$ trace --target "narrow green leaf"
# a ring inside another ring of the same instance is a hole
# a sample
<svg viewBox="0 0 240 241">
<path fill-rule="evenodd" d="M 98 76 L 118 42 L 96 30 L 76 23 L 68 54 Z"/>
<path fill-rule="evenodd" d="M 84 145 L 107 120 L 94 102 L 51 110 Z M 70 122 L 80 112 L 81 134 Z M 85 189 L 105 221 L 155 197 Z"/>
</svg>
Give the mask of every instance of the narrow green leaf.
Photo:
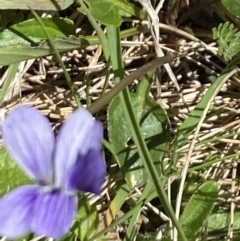
<svg viewBox="0 0 240 241">
<path fill-rule="evenodd" d="M 87 7 L 84 2 L 84 0 L 79 0 L 79 4 L 80 3 L 82 8 L 85 12 L 87 16 L 89 21 L 96 32 L 102 46 L 104 55 L 105 57 L 106 62 L 110 61 L 109 60 L 109 48 L 107 38 L 104 32 L 101 27 L 100 27 L 98 23 L 91 13 L 91 12 Z"/>
<path fill-rule="evenodd" d="M 35 11 L 32 11 L 32 13 L 36 19 L 39 23 L 39 26 L 40 24 L 42 30 L 46 36 L 48 41 L 49 45 L 54 53 L 55 53 L 56 57 L 58 60 L 60 65 L 63 70 L 64 75 L 67 83 L 69 87 L 71 92 L 74 97 L 78 107 L 82 106 L 81 105 L 80 99 L 78 94 L 75 88 L 69 75 L 65 65 L 63 62 L 59 52 L 55 45 L 51 36 L 48 31 L 48 30 L 45 26 L 43 21 L 42 20 Z"/>
<path fill-rule="evenodd" d="M 9 86 L 10 86 L 12 81 L 14 78 L 16 74 L 18 69 L 19 63 L 14 63 L 16 64 L 12 64 L 8 67 L 7 74 L 7 75 L 5 79 L 1 89 L 0 92 L 0 106 L 1 106 L 8 91 Z"/>
<path fill-rule="evenodd" d="M 235 66 L 234 63 L 238 63 L 240 59 L 236 59 L 231 62 L 222 72 L 217 78 L 194 109 L 180 126 L 177 137 L 175 142 L 174 147 L 172 158 L 172 165 L 170 168 L 171 170 L 175 168 L 177 164 L 179 157 L 179 152 L 176 150 L 181 147 L 185 144 L 188 139 L 188 135 L 192 132 L 199 122 L 206 107 L 211 100 L 214 95 L 216 95 L 217 91 L 219 91 L 221 87 L 225 82 L 227 76 L 231 70 L 232 67 Z"/>
<path fill-rule="evenodd" d="M 224 71 L 224 72 L 220 74 L 220 75 L 214 82 L 210 87 L 201 100 L 197 105 L 194 110 L 190 113 L 188 117 L 182 124 L 179 129 L 179 133 L 180 133 L 187 137 L 194 129 L 197 125 L 204 111 L 206 106 L 208 105 L 209 101 L 216 90 L 217 89 L 220 87 L 223 82 L 223 81 L 228 73 Z"/>
<path fill-rule="evenodd" d="M 124 241 L 133 240 L 135 240 L 135 237 L 139 236 L 138 235 L 138 228 L 137 221 L 138 223 L 138 218 L 142 210 L 140 209 L 136 211 L 131 218 L 130 223 L 129 221 L 128 227 Z M 137 237 L 136 240 L 138 240 Z"/>
<path fill-rule="evenodd" d="M 95 232 L 97 228 L 99 223 L 98 214 L 96 207 L 92 205 L 91 207 L 89 204 L 88 199 L 84 196 L 82 196 L 79 201 L 79 209 L 77 213 L 77 221 L 76 221 L 72 230 L 76 230 L 74 232 L 78 237 L 81 241 L 87 241 Z"/>
<path fill-rule="evenodd" d="M 213 209 L 214 205 L 215 202 L 218 196 L 218 186 L 217 182 L 213 181 L 208 181 L 201 186 L 192 196 L 186 206 L 180 218 L 180 223 L 186 235 L 189 239 L 196 237 L 197 233 L 201 230 L 205 221 L 211 213 Z"/>
<path fill-rule="evenodd" d="M 123 241 L 135 240 L 135 238 L 138 239 L 138 224 L 137 226 L 138 218 L 142 210 L 140 206 L 138 210 L 137 208 L 135 212 L 134 212 L 128 225 L 128 227 Z M 149 196 L 150 192 L 150 190 L 152 190 L 154 189 L 153 184 L 152 182 L 147 182 L 147 183 L 142 193 L 139 201 L 144 200 Z M 131 205 L 134 207 L 136 206 L 136 203 L 133 204 L 135 205 Z M 153 238 L 152 240 L 154 240 Z"/>
<path fill-rule="evenodd" d="M 125 183 L 118 189 L 116 194 L 113 200 L 112 200 L 110 205 L 106 213 L 106 219 L 105 221 L 108 226 L 116 217 L 119 212 L 119 211 L 122 207 L 122 206 L 126 200 L 131 190 L 128 184 L 126 183 Z"/>
<path fill-rule="evenodd" d="M 103 230 L 96 234 L 91 238 L 87 241 L 94 241 L 96 240 L 104 234 L 110 231 L 115 227 L 120 224 L 125 222 L 128 218 L 132 216 L 137 212 L 142 209 L 142 208 L 144 205 L 152 200 L 157 197 L 156 191 L 154 187 L 152 182 L 148 182 L 145 187 L 140 198 L 134 207 L 133 207 L 127 212 L 122 216 L 120 218 L 116 219 L 109 225 Z"/>
</svg>

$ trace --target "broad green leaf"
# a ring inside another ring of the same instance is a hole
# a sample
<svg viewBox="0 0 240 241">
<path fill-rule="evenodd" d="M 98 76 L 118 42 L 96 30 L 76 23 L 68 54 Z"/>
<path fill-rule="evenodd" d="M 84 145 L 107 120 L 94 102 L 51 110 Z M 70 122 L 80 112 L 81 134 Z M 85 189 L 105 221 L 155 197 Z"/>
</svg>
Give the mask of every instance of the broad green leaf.
<svg viewBox="0 0 240 241">
<path fill-rule="evenodd" d="M 197 233 L 200 231 L 203 226 L 205 221 L 211 213 L 218 195 L 218 186 L 217 182 L 213 181 L 209 181 L 200 186 L 200 187 L 192 196 L 188 202 L 181 216 L 179 221 L 187 237 L 187 238 L 191 239 L 196 237 Z"/>
<path fill-rule="evenodd" d="M 224 6 L 225 7 L 226 7 L 229 12 L 235 16 L 240 17 L 240 1 L 238 0 L 221 0 L 221 1 Z"/>
<path fill-rule="evenodd" d="M 222 240 L 226 240 L 225 237 L 227 236 L 230 222 L 231 220 L 231 211 L 227 210 L 214 209 L 213 213 L 208 217 L 207 222 L 207 229 L 209 236 L 212 236 L 217 235 L 218 237 L 222 237 Z M 232 241 L 236 241 L 240 240 L 240 236 L 239 232 L 240 226 L 240 211 L 235 209 L 234 214 L 233 223 L 231 227 L 233 231 L 233 237 Z"/>
<path fill-rule="evenodd" d="M 130 186 L 145 182 L 147 179 L 147 174 L 140 159 L 136 148 L 131 137 L 131 132 L 125 120 L 123 111 L 119 96 L 118 96 L 113 99 L 108 108 L 108 116 L 109 138 L 112 143 L 114 151 L 117 156 L 117 160 L 120 167 Z M 142 79 L 141 84 L 140 84 L 136 93 L 131 93 L 131 101 L 135 112 L 141 127 L 142 132 L 144 136 L 152 158 L 156 164 L 156 168 L 160 171 L 160 166 L 159 164 L 161 155 L 166 151 L 168 140 L 167 116 L 165 112 L 157 103 L 150 101 L 146 95 L 145 90 L 141 86 L 142 83 L 147 80 Z"/>
<path fill-rule="evenodd" d="M 75 28 L 72 20 L 65 18 L 41 18 L 47 31 L 52 38 L 57 36 L 62 37 L 66 37 L 70 35 L 74 35 L 75 33 Z M 46 35 L 42 29 L 39 23 L 36 19 L 30 19 L 25 21 L 18 24 L 13 25 L 8 29 L 13 32 L 19 33 L 29 38 L 31 38 L 46 39 Z"/>
<path fill-rule="evenodd" d="M 62 10 L 66 8 L 71 5 L 74 1 L 75 0 L 55 0 L 51 1 L 47 0 L 21 0 L 23 1 L 15 0 L 3 0 L 5 1 L 1 1 L 0 8 L 1 9 L 25 9 L 29 10 L 29 8 L 33 9 L 34 10 L 44 10 L 48 11 L 53 10 L 58 10 L 56 11 Z"/>
<path fill-rule="evenodd" d="M 88 240 L 91 236 L 92 237 L 95 232 L 97 228 L 99 223 L 98 214 L 96 207 L 92 205 L 91 207 L 89 204 L 89 202 L 85 196 L 82 196 L 79 201 L 79 207 L 76 218 L 77 220 L 74 225 L 72 229 L 77 236 L 78 236 L 79 240 L 84 241 Z"/>
<path fill-rule="evenodd" d="M 12 26 L 0 33 L 0 65 L 7 65 L 29 59 L 44 56 L 53 53 L 48 44 L 47 39 L 44 33 L 39 24 L 35 19 L 31 19 Z M 76 48 L 81 46 L 81 37 L 77 38 L 73 36 L 68 36 L 75 34 L 75 29 L 71 20 L 66 19 L 52 18 L 42 18 L 44 23 L 50 36 L 55 40 L 57 48 L 61 51 L 65 51 L 71 49 Z M 74 40 L 74 47 L 72 45 Z"/>
<path fill-rule="evenodd" d="M 24 173 L 19 167 L 17 163 L 13 160 L 10 157 L 6 150 L 7 149 L 1 148 L 0 151 L 0 196 L 4 195 L 5 194 L 9 191 L 19 186 L 32 183 L 32 182 Z"/>
<path fill-rule="evenodd" d="M 115 1 L 109 0 L 85 0 L 85 1 L 89 7 L 89 9 L 94 18 L 100 21 L 102 24 L 107 25 L 120 26 L 123 20 L 122 19 L 120 10 L 121 10 L 131 15 L 133 15 L 143 19 L 146 17 L 146 12 L 142 10 L 133 4 L 125 0 L 113 0 Z M 78 11 L 82 11 L 81 7 Z"/>
<path fill-rule="evenodd" d="M 53 54 L 53 52 L 49 46 L 47 40 L 45 40 L 41 41 L 38 45 L 33 47 L 34 46 L 32 46 L 24 40 L 22 39 L 17 41 L 20 43 L 15 43 L 15 42 L 10 40 L 9 45 L 3 46 L 1 46 L 1 40 L 0 43 L 0 65 L 8 65 L 14 63 L 19 62 L 30 59 L 44 56 L 48 55 Z M 82 47 L 86 47 L 90 45 L 89 41 L 83 38 L 82 36 L 78 37 L 71 36 L 67 38 L 63 37 L 57 37 L 53 39 L 54 42 L 59 52 L 63 52 Z M 10 39 L 10 36 L 8 36 L 8 39 Z M 14 52 L 13 50 L 14 47 Z"/>
<path fill-rule="evenodd" d="M 214 210 L 212 214 L 208 217 L 207 221 L 208 232 L 209 232 L 214 235 L 215 234 L 221 232 L 225 232 L 228 230 L 231 217 L 231 213 L 230 211 L 220 210 Z M 240 211 L 236 210 L 234 212 L 234 219 L 232 228 L 238 230 L 240 229 Z"/>
<path fill-rule="evenodd" d="M 36 19 L 32 19 L 13 25 L 7 29 L 0 33 L 0 47 L 5 46 L 20 44 L 36 44 L 43 40 L 48 39 Z M 70 35 L 75 35 L 75 28 L 72 21 L 68 19 L 52 18 L 41 18 L 48 32 L 52 38 L 57 37 L 66 37 Z"/>
<path fill-rule="evenodd" d="M 47 55 L 54 54 L 48 44 L 48 41 L 35 37 L 30 38 L 30 42 L 7 29 L 0 33 L 0 65 L 5 66 L 3 65 L 8 65 L 30 59 L 35 58 L 42 57 Z M 59 52 L 63 52 L 81 48 L 87 47 L 91 45 L 99 44 L 99 40 L 98 37 L 92 36 L 69 36 L 67 37 L 54 37 L 53 40 L 55 45 Z M 139 32 L 140 30 L 134 28 L 129 31 L 121 31 L 121 39 L 126 37 L 131 36 Z M 29 43 L 33 42 L 34 44 Z"/>
</svg>

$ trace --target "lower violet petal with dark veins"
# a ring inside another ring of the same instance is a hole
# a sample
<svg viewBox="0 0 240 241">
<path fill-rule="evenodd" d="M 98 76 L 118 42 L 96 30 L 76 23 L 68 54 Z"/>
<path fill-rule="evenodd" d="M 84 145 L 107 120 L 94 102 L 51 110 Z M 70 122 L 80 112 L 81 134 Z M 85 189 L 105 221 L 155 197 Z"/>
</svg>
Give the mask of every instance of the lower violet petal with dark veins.
<svg viewBox="0 0 240 241">
<path fill-rule="evenodd" d="M 33 219 L 31 225 L 32 229 L 36 235 L 43 235 L 55 238 L 59 238 L 65 234 L 70 228 L 72 224 L 75 215 L 77 211 L 77 197 L 74 195 L 67 195 L 59 190 L 51 191 L 43 191 L 39 195 L 35 203 L 33 214 Z"/>
<path fill-rule="evenodd" d="M 30 225 L 32 220 L 33 215 L 33 210 L 38 193 L 39 187 L 35 185 L 31 185 L 27 186 L 23 186 L 16 189 L 12 191 L 0 200 L 0 236 L 6 236 L 11 239 L 19 238 L 27 233 L 31 229 Z"/>
</svg>

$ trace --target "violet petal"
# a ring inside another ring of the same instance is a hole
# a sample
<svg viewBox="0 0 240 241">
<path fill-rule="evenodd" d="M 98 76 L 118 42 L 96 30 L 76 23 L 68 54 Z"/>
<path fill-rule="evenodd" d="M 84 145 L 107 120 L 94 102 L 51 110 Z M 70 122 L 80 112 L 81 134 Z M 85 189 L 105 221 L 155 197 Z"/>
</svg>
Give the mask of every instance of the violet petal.
<svg viewBox="0 0 240 241">
<path fill-rule="evenodd" d="M 75 196 L 65 195 L 59 191 L 55 191 L 49 192 L 42 191 L 39 195 L 35 203 L 35 207 L 33 213 L 33 219 L 31 225 L 31 227 L 35 234 L 49 236 L 47 237 L 59 238 L 69 231 L 75 215 L 77 210 L 77 197 Z"/>
<path fill-rule="evenodd" d="M 84 156 L 80 155 L 77 162 L 76 163 L 73 167 L 72 172 L 70 175 L 69 180 L 69 188 L 71 189 L 75 189 L 87 192 L 91 192 L 97 194 L 98 196 L 101 192 L 101 186 L 103 185 L 105 177 L 106 171 L 106 167 L 101 152 L 96 150 L 91 150 Z"/>
<path fill-rule="evenodd" d="M 32 185 L 27 186 L 23 186 L 16 189 L 10 192 L 4 197 L 0 199 L 0 236 L 6 236 L 11 239 L 19 238 L 25 234 L 30 230 L 30 225 L 32 218 L 32 212 L 34 207 L 34 203 L 37 197 L 38 190 L 38 186 Z"/>
<path fill-rule="evenodd" d="M 18 163 L 21 167 L 32 179 L 36 179 L 43 182 L 52 182 L 52 156 L 55 142 L 53 132 L 52 132 L 50 123 L 47 118 L 34 108 L 29 107 L 25 106 L 22 106 L 17 108 L 11 113 L 7 116 L 2 126 L 3 138 L 7 149 L 11 155 Z"/>
<path fill-rule="evenodd" d="M 103 133 L 103 128 L 102 123 L 94 119 L 90 112 L 83 108 L 79 108 L 71 115 L 69 119 L 65 122 L 60 131 L 58 138 L 54 155 L 55 181 L 55 185 L 58 187 L 66 188 L 68 177 L 72 168 L 75 164 L 77 160 L 79 155 L 86 155 L 90 149 L 97 150 L 101 149 Z"/>
</svg>

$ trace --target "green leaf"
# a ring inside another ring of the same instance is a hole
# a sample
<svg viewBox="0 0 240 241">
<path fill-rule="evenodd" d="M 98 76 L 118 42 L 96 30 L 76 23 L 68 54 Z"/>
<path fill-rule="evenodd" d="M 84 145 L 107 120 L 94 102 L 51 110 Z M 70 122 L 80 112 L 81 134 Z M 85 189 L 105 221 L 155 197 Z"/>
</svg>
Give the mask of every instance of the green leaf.
<svg viewBox="0 0 240 241">
<path fill-rule="evenodd" d="M 76 230 L 74 232 L 78 237 L 81 241 L 86 241 L 91 237 L 92 237 L 95 232 L 97 228 L 99 223 L 98 214 L 96 207 L 92 205 L 91 207 L 89 204 L 89 203 L 88 199 L 84 196 L 82 196 L 79 201 L 79 207 L 77 215 L 77 220 L 74 225 L 72 229 L 72 230 Z"/>
<path fill-rule="evenodd" d="M 3 46 L 1 46 L 1 40 L 0 43 L 0 65 L 8 65 L 14 63 L 19 62 L 30 59 L 44 56 L 48 55 L 53 54 L 53 52 L 49 46 L 47 40 L 45 40 L 41 41 L 38 45 L 33 47 L 33 46 L 26 41 L 22 39 L 14 40 L 10 41 L 11 37 L 10 35 L 4 38 L 5 42 L 7 43 L 7 39 L 9 39 L 9 45 Z M 82 47 L 85 47 L 90 45 L 89 41 L 83 38 L 82 36 L 78 37 L 71 36 L 67 38 L 63 37 L 57 37 L 53 39 L 55 45 L 59 52 L 63 52 L 74 49 Z M 13 50 L 14 47 L 14 52 Z"/>
<path fill-rule="evenodd" d="M 213 181 L 209 181 L 200 186 L 200 187 L 192 196 L 186 206 L 179 220 L 182 227 L 187 237 L 187 238 L 192 239 L 190 238 L 195 238 L 197 234 L 201 229 L 202 228 L 205 221 L 211 213 L 218 195 L 218 186 L 217 182 Z"/>
<path fill-rule="evenodd" d="M 44 25 L 48 32 L 51 37 L 53 38 L 57 36 L 62 37 L 66 37 L 70 35 L 74 35 L 75 33 L 75 29 L 73 21 L 69 19 L 65 18 L 41 18 L 42 22 L 43 21 Z M 30 19 L 28 20 L 12 26 L 8 29 L 13 32 L 16 31 L 16 33 L 20 33 L 25 36 L 29 38 L 37 38 L 41 40 L 47 38 L 39 23 L 36 19 Z"/>
<path fill-rule="evenodd" d="M 2 85 L 0 92 L 0 106 L 2 105 L 4 100 L 7 95 L 9 88 L 12 82 L 15 77 L 18 70 L 19 64 L 20 63 L 14 63 L 16 64 L 12 64 L 8 67 L 7 74 Z"/>
<path fill-rule="evenodd" d="M 227 8 L 228 11 L 235 16 L 240 17 L 240 1 L 238 0 L 221 0 L 222 3 L 225 8 Z"/>
<path fill-rule="evenodd" d="M 214 235 L 215 234 L 229 230 L 228 229 L 231 218 L 231 214 L 229 211 L 221 210 L 214 210 L 214 211 L 208 218 L 208 232 L 209 232 Z M 235 210 L 234 213 L 234 217 L 232 229 L 240 229 L 240 211 Z"/>
<path fill-rule="evenodd" d="M 0 196 L 1 196 L 7 193 L 8 191 L 13 189 L 19 186 L 32 183 L 32 182 L 24 173 L 19 167 L 17 163 L 13 160 L 10 157 L 6 150 L 7 149 L 1 148 L 0 151 Z"/>
<path fill-rule="evenodd" d="M 214 209 L 213 213 L 208 217 L 207 224 L 207 231 L 210 237 L 211 236 L 217 235 L 218 237 L 219 240 L 226 240 L 226 237 L 228 233 L 229 226 L 231 219 L 231 213 L 229 210 L 215 209 Z M 234 215 L 232 224 L 231 228 L 233 231 L 233 236 L 232 241 L 236 241 L 240 240 L 239 230 L 240 228 L 240 211 L 236 209 L 234 211 Z M 219 239 L 219 238 L 222 238 L 223 239 Z"/>
<path fill-rule="evenodd" d="M 186 141 L 188 137 L 188 136 L 194 129 L 197 125 L 200 120 L 205 109 L 212 97 L 212 96 L 216 94 L 216 93 L 224 83 L 225 79 L 228 74 L 230 70 L 230 68 L 226 67 L 213 83 L 200 101 L 194 109 L 184 121 L 179 128 L 178 139 L 178 147 L 181 147 Z"/>
<path fill-rule="evenodd" d="M 142 211 L 142 206 L 141 206 L 138 208 L 135 207 L 137 207 L 137 203 L 131 199 L 127 202 L 129 203 L 127 204 L 131 206 L 131 209 L 135 208 L 135 209 L 129 223 L 128 224 L 127 230 L 123 241 L 135 240 L 135 237 L 137 241 L 139 237 L 139 230 L 137 225 L 136 224 L 138 221 L 139 215 Z M 153 182 L 147 182 L 147 184 L 146 184 L 139 200 L 138 199 L 138 203 L 143 200 L 145 200 L 151 196 L 151 190 L 154 190 L 155 194 L 156 192 Z M 155 237 L 151 239 L 151 240 L 155 240 Z M 130 205 L 130 200 L 131 200 L 131 204 Z M 151 201 L 153 199 L 152 197 Z M 153 235 L 156 236 L 156 235 L 157 234 Z M 157 194 L 156 195 L 157 197 Z"/>
<path fill-rule="evenodd" d="M 5 66 L 3 65 L 8 65 L 30 59 L 41 57 L 52 54 L 54 54 L 52 50 L 49 46 L 48 41 L 46 38 L 43 40 L 40 38 L 38 33 L 34 33 L 34 31 L 30 32 L 33 37 L 30 37 L 27 41 L 26 37 L 24 38 L 14 33 L 8 29 L 5 29 L 0 35 L 0 65 Z M 59 52 L 63 52 L 81 48 L 87 47 L 91 45 L 99 44 L 99 40 L 97 36 L 78 36 L 78 37 L 70 35 L 69 37 L 61 36 L 54 37 L 51 35 L 54 43 Z M 140 30 L 134 28 L 130 31 L 121 31 L 121 38 L 126 38 L 124 37 L 132 36 L 140 31 Z"/>
<path fill-rule="evenodd" d="M 29 10 L 29 8 L 33 9 L 34 10 L 48 10 L 46 11 L 55 10 L 62 10 L 66 8 L 71 5 L 74 1 L 75 0 L 60 0 L 56 1 L 42 0 L 34 0 L 36 1 L 30 0 L 20 0 L 22 1 L 16 0 L 13 0 L 9 1 L 1 1 L 0 8 L 1 9 L 24 9 Z"/>
<path fill-rule="evenodd" d="M 213 33 L 213 38 L 216 39 L 217 39 L 218 45 L 218 53 L 219 55 L 223 55 L 225 60 L 228 61 L 232 59 L 240 50 L 240 46 L 239 41 L 240 33 L 237 28 L 234 28 L 234 25 L 229 23 L 230 22 L 225 22 L 223 25 L 222 23 L 216 28 L 214 28 L 212 29 Z"/>
<path fill-rule="evenodd" d="M 7 29 L 0 33 L 0 65 L 5 66 L 3 65 L 8 65 L 30 59 L 44 56 L 54 54 L 49 45 L 47 40 L 43 40 L 39 38 L 33 37 L 29 41 L 19 36 Z M 99 40 L 98 37 L 92 36 L 69 36 L 67 37 L 54 37 L 53 40 L 54 43 L 59 52 L 63 52 L 81 48 L 87 47 L 91 45 L 99 44 Z M 136 29 L 132 29 L 132 31 L 121 31 L 121 38 L 126 38 L 124 37 L 132 36 L 140 31 Z M 32 41 L 35 44 L 31 44 Z"/>
<path fill-rule="evenodd" d="M 52 53 L 51 49 L 48 44 L 47 38 L 38 22 L 35 19 L 31 19 L 12 26 L 0 33 L 0 65 L 7 65 L 18 62 L 51 54 Z M 61 51 L 65 51 L 74 48 L 79 48 L 82 42 L 81 37 L 77 38 L 73 36 L 68 36 L 75 34 L 75 28 L 71 20 L 67 19 L 51 18 L 53 19 L 46 18 L 42 18 L 43 21 L 51 37 L 54 38 L 57 47 Z"/>
<path fill-rule="evenodd" d="M 147 174 L 140 159 L 131 135 L 131 131 L 125 120 L 124 114 L 119 96 L 116 96 L 109 105 L 108 110 L 109 139 L 112 143 L 114 151 L 117 156 L 117 160 L 120 167 L 130 186 L 145 182 L 147 179 Z M 165 111 L 157 104 L 146 97 L 146 91 L 139 85 L 137 92 L 130 94 L 132 105 L 138 120 L 141 126 L 141 129 L 152 158 L 156 164 L 156 168 L 160 171 L 160 167 L 159 162 L 161 155 L 165 152 L 167 147 L 169 134 L 167 126 L 167 117 Z M 144 79 L 140 81 L 144 84 Z"/>
<path fill-rule="evenodd" d="M 116 216 L 119 212 L 119 211 L 122 207 L 122 206 L 126 200 L 131 190 L 128 185 L 129 184 L 125 183 L 116 191 L 116 195 L 115 196 L 111 202 L 108 209 L 105 213 L 105 220 L 106 218 L 105 224 L 108 225 L 116 218 Z"/>
<path fill-rule="evenodd" d="M 143 19 L 146 17 L 146 12 L 142 10 L 133 4 L 125 0 L 113 0 L 115 1 L 109 0 L 85 0 L 89 7 L 89 9 L 94 18 L 101 22 L 102 24 L 107 25 L 112 25 L 117 27 L 121 24 L 123 20 L 122 19 L 120 10 L 121 10 L 131 15 L 133 15 Z M 83 11 L 80 7 L 79 11 Z"/>
<path fill-rule="evenodd" d="M 36 44 L 43 40 L 48 39 L 36 19 L 32 19 L 13 25 L 7 29 L 0 33 L 0 47 L 18 44 Z M 52 38 L 57 37 L 66 37 L 70 35 L 75 35 L 75 28 L 72 21 L 68 19 L 52 18 L 42 18 L 48 32 Z"/>
<path fill-rule="evenodd" d="M 198 124 L 201 119 L 205 109 L 208 105 L 210 101 L 212 101 L 213 96 L 215 96 L 224 84 L 229 73 L 232 69 L 234 67 L 239 63 L 240 63 L 240 58 L 238 57 L 229 63 L 229 64 L 221 73 L 212 84 L 199 102 L 184 121 L 179 128 L 179 129 L 176 140 L 173 146 L 172 165 L 169 169 L 172 171 L 172 169 L 175 169 L 179 159 L 179 152 L 176 150 L 181 147 L 187 142 L 189 134 L 193 131 Z"/>
</svg>

